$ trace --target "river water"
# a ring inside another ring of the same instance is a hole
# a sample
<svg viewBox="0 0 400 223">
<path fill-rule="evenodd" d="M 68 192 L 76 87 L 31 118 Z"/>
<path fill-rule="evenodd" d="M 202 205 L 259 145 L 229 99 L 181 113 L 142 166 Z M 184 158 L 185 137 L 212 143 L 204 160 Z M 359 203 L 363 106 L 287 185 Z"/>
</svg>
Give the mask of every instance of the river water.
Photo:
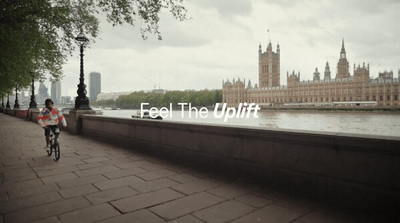
<svg viewBox="0 0 400 223">
<path fill-rule="evenodd" d="M 219 117 L 221 112 L 214 114 L 214 111 L 203 112 L 202 117 L 197 112 L 197 119 L 194 111 L 190 112 L 186 111 L 185 112 L 174 110 L 167 113 L 163 114 L 164 120 L 180 122 L 203 123 L 209 123 L 230 126 L 228 125 L 239 126 L 264 127 L 270 129 L 282 129 L 305 130 L 340 133 L 351 133 L 390 136 L 395 136 L 400 137 L 400 114 L 387 113 L 383 112 L 379 113 L 371 112 L 348 112 L 326 111 L 282 111 L 262 110 L 257 112 L 258 117 L 254 117 L 254 112 L 247 118 L 245 114 L 242 118 L 227 118 L 225 122 L 225 116 Z M 135 115 L 137 110 L 103 110 L 103 115 L 106 116 L 126 118 L 131 118 L 131 115 Z"/>
</svg>

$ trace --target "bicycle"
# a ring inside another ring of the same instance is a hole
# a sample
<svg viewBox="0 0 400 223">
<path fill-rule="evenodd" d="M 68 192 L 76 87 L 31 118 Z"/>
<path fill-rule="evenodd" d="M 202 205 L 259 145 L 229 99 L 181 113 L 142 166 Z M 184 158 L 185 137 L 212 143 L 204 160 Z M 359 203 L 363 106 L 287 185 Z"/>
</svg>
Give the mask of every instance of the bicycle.
<svg viewBox="0 0 400 223">
<path fill-rule="evenodd" d="M 50 150 L 47 150 L 48 156 L 51 156 L 54 148 L 54 153 L 56 161 L 58 161 L 60 157 L 60 144 L 57 139 L 58 139 L 59 133 L 58 131 L 58 134 L 54 133 L 54 131 L 50 128 L 49 127 L 50 131 Z"/>
</svg>

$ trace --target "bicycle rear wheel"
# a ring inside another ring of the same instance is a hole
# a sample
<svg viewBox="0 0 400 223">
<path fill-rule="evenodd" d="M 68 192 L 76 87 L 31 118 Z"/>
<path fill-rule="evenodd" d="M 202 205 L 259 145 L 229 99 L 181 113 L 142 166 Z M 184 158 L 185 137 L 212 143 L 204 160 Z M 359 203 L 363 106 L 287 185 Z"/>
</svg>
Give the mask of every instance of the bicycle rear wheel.
<svg viewBox="0 0 400 223">
<path fill-rule="evenodd" d="M 58 142 L 56 142 L 55 141 L 54 146 L 55 159 L 58 161 L 60 157 L 60 146 Z"/>
<path fill-rule="evenodd" d="M 46 150 L 49 157 L 50 156 L 52 155 L 52 152 L 53 144 L 51 140 L 50 143 L 50 149 L 48 150 Z"/>
</svg>

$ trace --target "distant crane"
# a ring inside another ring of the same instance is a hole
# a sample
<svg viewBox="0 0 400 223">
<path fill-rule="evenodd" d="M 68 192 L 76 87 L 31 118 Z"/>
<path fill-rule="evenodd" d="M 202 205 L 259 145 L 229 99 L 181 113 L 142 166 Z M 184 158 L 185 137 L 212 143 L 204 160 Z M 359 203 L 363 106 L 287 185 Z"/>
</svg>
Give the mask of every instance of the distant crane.
<svg viewBox="0 0 400 223">
<path fill-rule="evenodd" d="M 144 78 L 153 84 L 153 88 L 156 89 L 157 87 L 156 83 L 152 80 L 147 77 L 144 77 Z M 159 80 L 158 88 L 160 89 L 161 87 L 160 86 L 160 82 Z M 161 75 L 160 73 L 160 75 L 159 78 Z"/>
</svg>

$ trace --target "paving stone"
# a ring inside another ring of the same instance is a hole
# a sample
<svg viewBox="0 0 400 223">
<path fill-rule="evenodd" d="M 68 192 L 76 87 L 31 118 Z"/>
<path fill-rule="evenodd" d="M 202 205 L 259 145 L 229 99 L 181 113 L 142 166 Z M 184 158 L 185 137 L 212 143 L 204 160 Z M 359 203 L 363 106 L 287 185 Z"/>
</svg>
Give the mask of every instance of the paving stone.
<svg viewBox="0 0 400 223">
<path fill-rule="evenodd" d="M 140 167 L 144 169 L 149 171 L 153 171 L 163 169 L 163 167 L 159 165 L 149 161 L 145 160 L 138 160 L 140 161 L 135 161 L 127 163 L 118 164 L 114 164 L 118 167 L 122 169 L 125 169 L 135 167 Z"/>
<path fill-rule="evenodd" d="M 158 179 L 156 180 L 139 183 L 133 184 L 129 184 L 129 186 L 142 193 L 146 193 L 152 191 L 159 190 L 159 189 L 171 187 L 176 185 L 180 183 L 167 178 L 161 178 L 163 179 Z"/>
<path fill-rule="evenodd" d="M 46 170 L 39 170 L 36 172 L 38 177 L 46 177 L 56 175 L 58 175 L 71 172 L 78 170 L 79 169 L 75 166 L 70 166 L 68 167 L 61 168 Z"/>
<path fill-rule="evenodd" d="M 95 176 L 90 176 L 76 179 L 68 180 L 57 182 L 60 188 L 64 189 L 65 188 L 73 187 L 82 185 L 96 183 L 96 182 L 100 182 L 108 180 L 107 178 L 101 175 L 93 175 Z"/>
<path fill-rule="evenodd" d="M 129 187 L 122 187 L 120 188 L 114 188 L 112 189 L 99 192 L 90 194 L 85 196 L 91 203 L 95 205 L 106 202 L 117 200 L 123 198 L 129 197 L 135 195 L 139 194 L 138 193 L 137 191 Z"/>
<path fill-rule="evenodd" d="M 94 168 L 98 167 L 105 166 L 104 164 L 99 162 L 94 162 L 96 163 L 92 163 L 79 165 L 77 167 L 82 170 Z"/>
<path fill-rule="evenodd" d="M 160 170 L 152 171 L 144 173 L 137 174 L 136 176 L 137 176 L 147 181 L 153 180 L 166 177 L 172 176 L 177 174 L 177 173 L 166 169 L 162 169 Z"/>
<path fill-rule="evenodd" d="M 185 216 L 166 222 L 169 223 L 204 223 L 204 221 L 200 220 L 197 218 L 190 215 L 185 215 Z"/>
<path fill-rule="evenodd" d="M 136 222 L 141 223 L 139 222 L 148 223 L 164 223 L 165 221 L 161 218 L 152 213 L 147 210 L 140 210 L 138 211 L 137 211 L 115 217 L 98 222 L 99 223 L 123 223 Z"/>
<path fill-rule="evenodd" d="M 275 201 L 275 203 L 281 206 L 287 207 L 291 209 L 295 209 L 300 211 L 303 212 L 308 212 L 312 210 L 313 210 L 320 205 L 319 202 L 313 200 L 308 198 L 308 199 L 304 198 L 301 194 L 292 194 L 284 192 L 279 191 L 272 194 L 273 197 Z"/>
<path fill-rule="evenodd" d="M 193 181 L 198 180 L 198 178 L 194 176 L 186 174 L 177 174 L 179 175 L 169 176 L 169 178 L 181 183 L 185 183 Z"/>
<path fill-rule="evenodd" d="M 227 199 L 232 199 L 248 193 L 249 190 L 247 188 L 247 190 L 242 187 L 238 186 L 234 184 L 228 184 L 230 185 L 225 185 L 215 188 L 208 190 L 207 192 L 224 198 Z"/>
<path fill-rule="evenodd" d="M 27 162 L 28 163 L 26 159 L 21 160 L 21 159 L 18 158 L 20 157 L 14 157 L 16 158 L 2 160 L 3 165 L 6 166 L 19 166 L 19 165 L 23 166 L 27 166 Z"/>
<path fill-rule="evenodd" d="M 88 159 L 84 159 L 83 161 L 87 163 L 92 163 L 104 161 L 108 161 L 109 159 L 107 157 L 101 156 L 100 157 L 96 157 Z"/>
<path fill-rule="evenodd" d="M 42 168 L 47 169 L 62 168 L 70 166 L 73 166 L 81 164 L 85 164 L 84 162 L 77 158 L 67 158 L 61 157 L 59 161 L 55 161 L 53 158 L 47 157 L 46 158 L 46 159 L 40 162 L 30 162 L 29 165 L 35 169 L 40 169 Z"/>
<path fill-rule="evenodd" d="M 51 218 L 41 219 L 36 221 L 30 222 L 33 223 L 59 223 L 59 219 L 56 217 L 49 217 Z"/>
<path fill-rule="evenodd" d="M 6 168 L 2 170 L 3 174 L 4 180 L 9 181 L 17 181 L 29 179 L 36 178 L 36 173 L 29 167 L 27 166 L 23 168 Z"/>
<path fill-rule="evenodd" d="M 90 207 L 76 210 L 59 216 L 61 222 L 66 223 L 83 223 L 94 222 L 112 217 L 120 215 L 120 213 L 116 210 L 109 204 L 101 204 L 99 205 Z"/>
<path fill-rule="evenodd" d="M 87 200 L 82 197 L 79 197 L 70 199 L 66 200 L 63 200 L 47 204 L 24 209 L 9 213 L 4 215 L 4 222 L 16 222 L 20 223 L 33 221 L 46 218 L 60 214 L 68 212 L 90 206 L 90 204 Z"/>
<path fill-rule="evenodd" d="M 102 164 L 109 165 L 125 163 L 132 162 L 132 160 L 127 157 L 125 156 L 127 155 L 120 154 L 120 156 L 115 155 L 113 156 L 108 156 L 106 157 L 110 160 L 102 161 L 101 162 Z"/>
<path fill-rule="evenodd" d="M 113 165 L 110 165 L 106 166 L 102 166 L 100 167 L 83 170 L 77 171 L 75 172 L 78 176 L 83 177 L 94 175 L 102 174 L 105 173 L 120 170 L 120 169 Z"/>
<path fill-rule="evenodd" d="M 62 197 L 56 192 L 49 192 L 51 193 L 47 193 L 33 196 L 24 198 L 17 199 L 10 201 L 6 203 L 1 203 L 0 206 L 0 213 L 2 214 L 7 213 L 18 210 L 43 204 L 54 202 L 60 200 L 62 200 Z"/>
<path fill-rule="evenodd" d="M 328 223 L 334 223 L 338 222 L 343 223 L 360 222 L 364 223 L 383 222 L 399 222 L 400 218 L 399 214 L 396 220 L 390 217 L 392 216 L 384 215 L 382 216 L 378 214 L 373 215 L 369 215 L 368 213 L 359 212 L 354 210 L 349 209 L 344 211 L 335 207 L 323 207 L 312 211 L 299 218 L 299 222 L 312 223 L 317 223 L 321 222 Z"/>
<path fill-rule="evenodd" d="M 0 192 L 9 191 L 13 191 L 21 189 L 39 185 L 43 185 L 43 182 L 40 180 L 42 179 L 32 179 L 28 180 L 15 182 L 3 182 L 3 184 L 0 188 Z"/>
<path fill-rule="evenodd" d="M 87 184 L 85 185 L 78 186 L 76 187 L 68 188 L 60 190 L 59 191 L 62 197 L 67 198 L 78 197 L 76 196 L 87 195 L 93 193 L 100 191 L 99 190 L 91 184 Z"/>
<path fill-rule="evenodd" d="M 232 200 L 230 201 L 224 202 L 204 209 L 200 211 L 194 213 L 193 215 L 207 222 L 216 222 L 214 223 L 222 222 L 220 223 L 228 222 L 242 216 L 247 214 L 255 210 L 255 208 L 245 204 L 237 201 Z"/>
<path fill-rule="evenodd" d="M 221 183 L 215 180 L 207 179 L 201 179 L 199 180 L 198 180 L 182 184 L 178 185 L 173 187 L 173 189 L 188 195 L 211 189 L 216 187 L 220 185 Z"/>
<path fill-rule="evenodd" d="M 259 208 L 266 206 L 272 203 L 274 201 L 269 199 L 268 199 L 251 194 L 248 194 L 241 196 L 235 199 L 237 200 L 245 203 L 251 206 Z"/>
<path fill-rule="evenodd" d="M 242 217 L 236 220 L 232 221 L 232 223 L 238 223 L 259 222 L 278 223 L 287 222 L 291 222 L 302 215 L 302 213 L 296 210 L 294 210 L 274 204 L 272 204 L 267 206 Z"/>
<path fill-rule="evenodd" d="M 150 207 L 159 204 L 179 198 L 185 196 L 177 192 L 167 188 L 168 189 L 163 189 L 156 191 L 144 194 L 141 194 L 134 196 L 126 198 L 111 202 L 111 204 L 119 210 L 124 213 L 130 212 L 144 208 Z"/>
<path fill-rule="evenodd" d="M 42 180 L 45 184 L 58 182 L 73 179 L 77 179 L 78 177 L 75 173 L 69 172 L 71 173 L 67 173 L 55 175 L 41 178 Z"/>
<path fill-rule="evenodd" d="M 94 185 L 101 190 L 106 190 L 119 187 L 126 186 L 126 185 L 140 183 L 145 182 L 145 181 L 135 176 L 129 176 L 127 177 L 119 178 L 111 180 L 103 181 L 104 182 L 95 183 Z"/>
<path fill-rule="evenodd" d="M 142 173 L 148 172 L 148 170 L 145 170 L 139 167 L 132 167 L 134 168 L 130 168 L 121 170 L 114 171 L 112 172 L 104 173 L 103 175 L 110 179 L 120 178 L 122 177 L 131 176 Z"/>
<path fill-rule="evenodd" d="M 185 215 L 202 209 L 216 204 L 224 201 L 224 199 L 208 193 L 203 192 L 188 196 L 178 199 L 150 208 L 151 211 L 164 218 L 168 220 L 174 219 Z"/>
</svg>

